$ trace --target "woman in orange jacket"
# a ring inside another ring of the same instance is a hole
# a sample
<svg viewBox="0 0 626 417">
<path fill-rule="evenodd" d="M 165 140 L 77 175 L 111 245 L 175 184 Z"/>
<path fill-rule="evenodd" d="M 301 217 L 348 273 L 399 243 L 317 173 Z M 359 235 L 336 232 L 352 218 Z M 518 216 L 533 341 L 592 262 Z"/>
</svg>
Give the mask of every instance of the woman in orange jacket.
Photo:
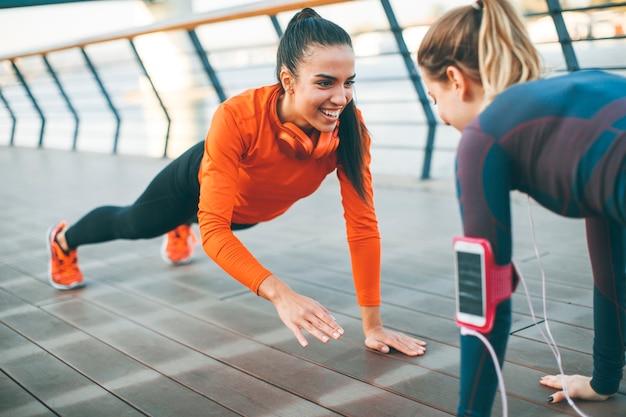
<svg viewBox="0 0 626 417">
<path fill-rule="evenodd" d="M 188 261 L 192 247 L 188 241 L 189 224 L 197 219 L 205 252 L 228 273 L 257 294 L 273 303 L 282 321 L 293 333 L 302 346 L 308 346 L 303 329 L 323 342 L 340 338 L 344 331 L 325 307 L 314 300 L 296 293 L 270 271 L 260 264 L 232 232 L 273 219 L 287 211 L 296 201 L 313 193 L 328 174 L 336 171 L 340 185 L 357 299 L 361 309 L 366 346 L 387 353 L 392 347 L 412 357 L 425 353 L 425 342 L 384 328 L 380 316 L 380 239 L 373 201 L 369 148 L 370 138 L 360 113 L 353 102 L 354 67 L 355 59 L 349 34 L 336 24 L 320 17 L 313 9 L 305 8 L 293 17 L 280 41 L 277 53 L 277 84 L 248 90 L 227 100 L 216 109 L 205 141 L 195 145 L 163 169 L 134 204 L 126 207 L 98 207 L 69 228 L 65 221 L 50 228 L 48 239 L 50 254 L 50 283 L 57 289 L 71 289 L 83 286 L 83 278 L 77 263 L 77 248 L 81 245 L 120 239 L 153 238 L 167 233 L 163 254 L 168 262 L 176 264 Z"/>
</svg>

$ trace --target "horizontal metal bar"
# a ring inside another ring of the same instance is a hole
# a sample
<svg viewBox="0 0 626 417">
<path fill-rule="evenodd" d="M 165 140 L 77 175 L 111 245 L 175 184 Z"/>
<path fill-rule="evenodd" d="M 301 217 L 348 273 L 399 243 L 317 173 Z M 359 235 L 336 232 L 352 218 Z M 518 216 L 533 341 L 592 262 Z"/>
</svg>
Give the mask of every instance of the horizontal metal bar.
<svg viewBox="0 0 626 417">
<path fill-rule="evenodd" d="M 626 6 L 626 2 L 622 2 L 618 3 L 611 3 L 599 4 L 588 6 L 583 7 L 561 8 L 562 12 L 579 12 L 599 10 L 617 8 Z M 533 12 L 529 12 L 524 14 L 525 17 L 529 17 L 546 16 L 550 15 L 550 11 Z"/>
</svg>

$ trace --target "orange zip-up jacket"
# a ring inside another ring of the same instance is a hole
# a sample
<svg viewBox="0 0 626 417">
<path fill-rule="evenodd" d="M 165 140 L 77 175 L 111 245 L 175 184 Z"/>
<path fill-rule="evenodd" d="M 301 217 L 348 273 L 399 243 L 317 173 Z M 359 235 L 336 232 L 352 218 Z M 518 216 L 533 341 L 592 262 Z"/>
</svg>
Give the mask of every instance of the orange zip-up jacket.
<svg viewBox="0 0 626 417">
<path fill-rule="evenodd" d="M 338 161 L 336 152 L 320 159 L 311 158 L 303 160 L 285 155 L 280 149 L 276 137 L 281 125 L 277 113 L 277 99 L 282 91 L 279 85 L 274 85 L 248 90 L 227 100 L 216 109 L 205 142 L 205 150 L 199 173 L 200 191 L 198 219 L 203 247 L 208 256 L 228 273 L 257 294 L 260 283 L 272 273 L 257 261 L 230 229 L 231 224 L 253 224 L 273 219 L 287 211 L 296 201 L 310 195 L 317 189 L 328 174 L 336 170 L 339 181 L 358 304 L 362 306 L 376 306 L 380 304 L 380 236 L 375 211 L 361 200 Z M 369 200 L 373 202 L 372 182 L 369 167 L 371 157 L 369 152 L 370 138 L 366 136 L 368 150 L 365 155 L 364 182 Z"/>
</svg>

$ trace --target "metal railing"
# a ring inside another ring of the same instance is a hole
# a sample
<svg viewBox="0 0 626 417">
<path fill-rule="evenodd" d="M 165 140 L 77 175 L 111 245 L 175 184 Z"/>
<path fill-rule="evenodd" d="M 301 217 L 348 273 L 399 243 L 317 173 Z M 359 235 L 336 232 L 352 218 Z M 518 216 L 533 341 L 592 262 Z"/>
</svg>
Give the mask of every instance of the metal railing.
<svg viewBox="0 0 626 417">
<path fill-rule="evenodd" d="M 174 156 L 205 136 L 214 108 L 228 97 L 244 89 L 274 82 L 275 49 L 283 28 L 294 13 L 303 7 L 314 7 L 321 15 L 338 23 L 352 34 L 357 56 L 357 103 L 363 112 L 373 137 L 373 161 L 380 171 L 430 178 L 434 169 L 440 177 L 448 174 L 459 133 L 441 123 L 428 98 L 415 62 L 417 46 L 429 23 L 423 20 L 413 5 L 406 6 L 399 0 L 331 0 L 285 1 L 259 2 L 179 19 L 163 21 L 130 30 L 0 57 L 0 145 L 37 147 Z M 626 73 L 625 1 L 577 8 L 564 8 L 558 0 L 546 0 L 546 9 L 526 13 L 531 32 L 553 71 L 572 71 L 584 68 L 597 67 L 621 73 Z M 230 36 L 239 28 L 243 25 L 247 28 L 244 37 Z M 610 63 L 593 57 L 608 55 Z M 545 18 L 551 18 L 551 26 L 546 26 Z M 593 33 L 597 26 L 603 33 Z M 589 65 L 582 59 L 589 55 Z M 580 27 L 586 22 L 587 32 Z"/>
</svg>

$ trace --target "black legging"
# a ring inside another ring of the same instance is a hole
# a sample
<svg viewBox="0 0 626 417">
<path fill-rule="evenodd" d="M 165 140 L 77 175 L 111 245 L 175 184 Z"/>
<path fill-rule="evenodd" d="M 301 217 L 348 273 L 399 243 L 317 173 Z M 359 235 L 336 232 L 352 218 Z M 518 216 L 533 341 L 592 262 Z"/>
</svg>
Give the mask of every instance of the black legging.
<svg viewBox="0 0 626 417">
<path fill-rule="evenodd" d="M 199 142 L 169 164 L 155 177 L 137 200 L 131 206 L 104 206 L 94 209 L 67 230 L 65 235 L 69 249 L 74 249 L 81 245 L 109 241 L 117 239 L 142 239 L 153 238 L 164 234 L 180 225 L 196 222 L 200 188 L 198 180 L 198 173 L 203 154 L 203 142 Z M 233 229 L 240 228 L 234 225 Z"/>
<path fill-rule="evenodd" d="M 593 376 L 591 383 L 592 388 L 598 393 L 608 395 L 615 393 L 619 387 L 622 376 L 622 371 L 626 362 L 624 354 L 626 347 L 626 228 L 616 222 L 599 217 L 586 218 L 586 227 L 587 239 L 594 281 L 593 304 L 594 317 Z M 613 262 L 600 262 L 599 260 L 609 258 Z"/>
</svg>

